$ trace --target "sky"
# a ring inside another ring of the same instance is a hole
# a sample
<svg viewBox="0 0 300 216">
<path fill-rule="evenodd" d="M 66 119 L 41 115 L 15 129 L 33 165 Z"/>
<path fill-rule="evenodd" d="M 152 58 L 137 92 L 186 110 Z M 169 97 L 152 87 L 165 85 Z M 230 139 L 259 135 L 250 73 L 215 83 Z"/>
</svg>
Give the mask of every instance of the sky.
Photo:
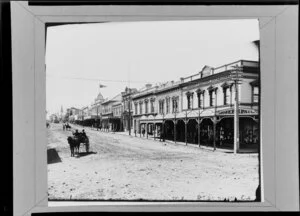
<svg viewBox="0 0 300 216">
<path fill-rule="evenodd" d="M 47 31 L 46 50 L 46 108 L 49 115 L 60 111 L 62 106 L 64 110 L 72 106 L 80 108 L 91 105 L 99 92 L 106 98 L 111 98 L 124 91 L 126 86 L 139 89 L 147 83 L 155 84 L 170 81 L 177 81 L 182 77 L 186 77 L 198 73 L 206 65 L 217 67 L 242 59 L 258 61 L 258 52 L 251 42 L 259 39 L 258 19 L 250 20 L 212 20 L 190 21 L 158 21 L 136 22 L 118 22 L 83 24 L 75 24 L 49 27 Z M 99 88 L 99 84 L 105 85 L 105 88 Z"/>
</svg>

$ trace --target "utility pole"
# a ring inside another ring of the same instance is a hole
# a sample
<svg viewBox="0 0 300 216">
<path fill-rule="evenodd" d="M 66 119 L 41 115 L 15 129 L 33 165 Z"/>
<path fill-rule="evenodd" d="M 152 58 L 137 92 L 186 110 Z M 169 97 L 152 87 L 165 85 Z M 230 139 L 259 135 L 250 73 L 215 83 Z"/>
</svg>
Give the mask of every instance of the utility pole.
<svg viewBox="0 0 300 216">
<path fill-rule="evenodd" d="M 240 68 L 238 65 L 232 67 L 235 68 L 235 73 L 233 76 L 234 83 L 235 89 L 235 96 L 234 113 L 234 154 L 238 153 L 240 148 L 239 131 L 239 91 L 238 89 L 239 79 L 241 75 Z"/>
<path fill-rule="evenodd" d="M 129 96 L 129 114 L 128 117 L 129 115 L 128 121 L 129 135 L 130 137 L 131 135 L 131 89 L 129 88 L 130 95 Z"/>
</svg>

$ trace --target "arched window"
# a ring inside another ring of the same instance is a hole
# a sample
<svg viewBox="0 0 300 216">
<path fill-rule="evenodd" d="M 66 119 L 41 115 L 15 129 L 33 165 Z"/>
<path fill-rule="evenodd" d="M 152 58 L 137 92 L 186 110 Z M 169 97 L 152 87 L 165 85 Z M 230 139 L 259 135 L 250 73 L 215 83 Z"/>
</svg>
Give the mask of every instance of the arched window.
<svg viewBox="0 0 300 216">
<path fill-rule="evenodd" d="M 138 104 L 140 104 L 140 114 L 142 114 L 142 108 L 143 102 L 142 101 Z"/>
<path fill-rule="evenodd" d="M 154 103 L 155 99 L 153 98 L 150 99 L 151 112 L 154 113 Z"/>
<path fill-rule="evenodd" d="M 159 103 L 159 112 L 160 114 L 164 114 L 164 100 L 160 100 Z"/>
<path fill-rule="evenodd" d="M 145 114 L 149 113 L 148 112 L 148 99 L 145 99 L 144 103 L 145 101 Z"/>
<path fill-rule="evenodd" d="M 204 108 L 204 92 L 206 91 L 198 89 L 197 92 L 198 106 L 198 108 Z"/>
<path fill-rule="evenodd" d="M 193 92 L 188 92 L 186 93 L 187 99 L 187 109 L 192 109 L 193 107 Z"/>
<path fill-rule="evenodd" d="M 220 86 L 223 88 L 223 105 L 229 105 L 231 102 L 231 91 L 230 87 L 231 85 L 225 82 L 223 85 Z"/>
<path fill-rule="evenodd" d="M 166 113 L 169 113 L 170 111 L 170 97 L 166 97 Z"/>
<path fill-rule="evenodd" d="M 176 97 L 172 97 L 172 112 L 174 113 L 178 111 L 178 105 L 179 97 L 178 96 Z"/>
<path fill-rule="evenodd" d="M 135 105 L 135 114 L 138 114 L 138 104 L 137 103 L 133 104 Z"/>
<path fill-rule="evenodd" d="M 209 93 L 209 106 L 211 107 L 216 105 L 216 92 L 217 88 L 211 86 L 207 89 Z"/>
</svg>

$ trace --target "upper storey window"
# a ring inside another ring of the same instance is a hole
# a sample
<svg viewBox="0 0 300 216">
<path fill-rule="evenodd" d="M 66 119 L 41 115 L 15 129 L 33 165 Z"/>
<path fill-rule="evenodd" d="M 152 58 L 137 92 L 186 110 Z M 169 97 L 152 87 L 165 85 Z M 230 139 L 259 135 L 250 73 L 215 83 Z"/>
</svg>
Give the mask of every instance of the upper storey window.
<svg viewBox="0 0 300 216">
<path fill-rule="evenodd" d="M 145 100 L 145 112 L 147 115 L 148 111 L 148 100 Z"/>
<path fill-rule="evenodd" d="M 198 104 L 198 108 L 204 108 L 204 90 L 200 91 L 202 90 L 198 90 L 197 92 Z"/>
<path fill-rule="evenodd" d="M 164 100 L 160 100 L 159 103 L 159 112 L 160 114 L 164 114 Z"/>
<path fill-rule="evenodd" d="M 193 107 L 193 92 L 188 92 L 186 93 L 187 99 L 187 109 L 192 109 Z"/>
<path fill-rule="evenodd" d="M 259 101 L 259 87 L 257 86 L 253 86 L 252 95 L 252 99 L 253 103 L 258 103 Z"/>
<path fill-rule="evenodd" d="M 170 111 L 170 99 L 168 96 L 166 99 L 166 113 L 169 113 Z"/>
<path fill-rule="evenodd" d="M 258 80 L 255 80 L 249 84 L 252 86 L 252 103 L 258 103 L 259 101 L 259 84 Z"/>
<path fill-rule="evenodd" d="M 177 97 L 173 97 L 172 100 L 172 112 L 174 113 L 178 111 L 178 104 L 179 98 Z"/>
<path fill-rule="evenodd" d="M 150 100 L 151 112 L 154 113 L 154 99 L 152 99 Z"/>
</svg>

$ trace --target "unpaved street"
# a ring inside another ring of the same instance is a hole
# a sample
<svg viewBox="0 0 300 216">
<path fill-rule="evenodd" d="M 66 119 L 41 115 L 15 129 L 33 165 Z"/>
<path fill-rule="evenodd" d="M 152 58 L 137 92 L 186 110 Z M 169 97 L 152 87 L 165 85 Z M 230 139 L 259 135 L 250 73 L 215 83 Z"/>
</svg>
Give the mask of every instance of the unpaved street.
<svg viewBox="0 0 300 216">
<path fill-rule="evenodd" d="M 70 199 L 127 200 L 141 199 L 146 200 L 222 200 L 226 199 L 255 200 L 255 192 L 258 185 L 258 154 L 240 154 L 236 155 L 218 151 L 213 152 L 203 149 L 156 141 L 119 134 L 106 133 L 85 128 L 90 140 L 90 148 L 91 154 L 83 154 L 79 157 L 70 157 L 70 150 L 67 141 L 67 137 L 72 135 L 71 131 L 63 131 L 62 124 L 52 124 L 48 131 L 48 149 L 56 150 L 61 160 L 48 164 L 48 185 L 49 199 L 53 200 Z M 86 152 L 82 144 L 81 152 Z"/>
</svg>

